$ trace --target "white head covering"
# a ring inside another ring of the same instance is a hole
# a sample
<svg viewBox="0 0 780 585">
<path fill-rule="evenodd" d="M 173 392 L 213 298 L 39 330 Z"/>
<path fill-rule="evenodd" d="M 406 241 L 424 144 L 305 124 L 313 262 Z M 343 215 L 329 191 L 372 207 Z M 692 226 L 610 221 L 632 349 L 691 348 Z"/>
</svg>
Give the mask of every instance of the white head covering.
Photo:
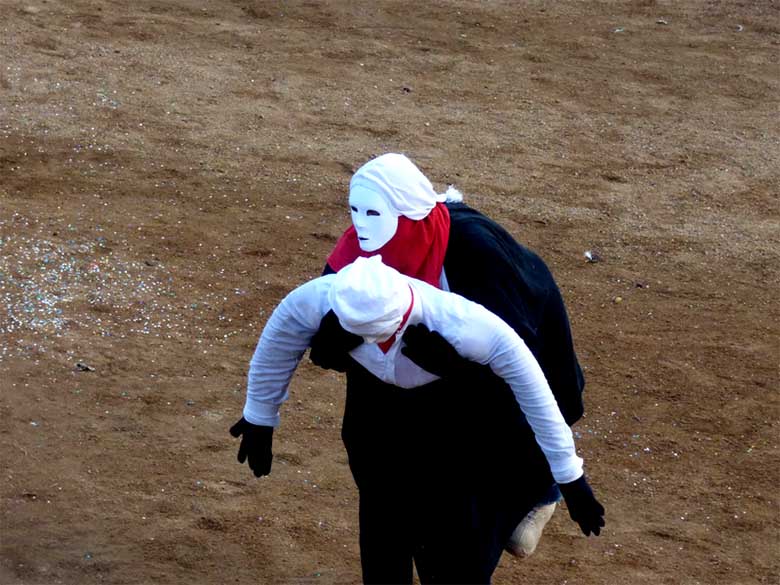
<svg viewBox="0 0 780 585">
<path fill-rule="evenodd" d="M 419 169 L 403 154 L 389 153 L 380 156 L 366 163 L 355 172 L 350 183 L 350 189 L 368 189 L 381 195 L 397 215 L 402 215 L 413 220 L 420 220 L 426 217 L 437 203 L 445 201 L 446 196 L 435 192 L 431 183 Z"/>
<path fill-rule="evenodd" d="M 383 340 L 395 333 L 411 303 L 411 292 L 407 279 L 394 269 L 383 264 L 379 254 L 368 258 L 360 257 L 343 268 L 336 274 L 328 296 L 329 303 L 345 330 L 360 336 Z"/>
</svg>

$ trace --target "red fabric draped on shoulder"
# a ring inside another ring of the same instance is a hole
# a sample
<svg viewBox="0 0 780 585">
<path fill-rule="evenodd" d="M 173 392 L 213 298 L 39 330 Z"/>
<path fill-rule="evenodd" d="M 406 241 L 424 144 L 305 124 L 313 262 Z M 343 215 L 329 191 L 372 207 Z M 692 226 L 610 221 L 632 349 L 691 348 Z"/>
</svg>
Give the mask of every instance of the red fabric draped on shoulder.
<svg viewBox="0 0 780 585">
<path fill-rule="evenodd" d="M 360 249 L 354 226 L 350 226 L 341 237 L 327 260 L 331 268 L 336 271 L 351 263 L 358 257 L 370 257 L 378 254 L 382 256 L 383 263 L 394 268 L 403 274 L 422 280 L 438 288 L 449 237 L 450 219 L 448 210 L 443 203 L 438 203 L 423 220 L 415 221 L 403 216 L 399 217 L 397 231 L 391 240 L 381 248 L 372 252 L 366 252 Z"/>
</svg>

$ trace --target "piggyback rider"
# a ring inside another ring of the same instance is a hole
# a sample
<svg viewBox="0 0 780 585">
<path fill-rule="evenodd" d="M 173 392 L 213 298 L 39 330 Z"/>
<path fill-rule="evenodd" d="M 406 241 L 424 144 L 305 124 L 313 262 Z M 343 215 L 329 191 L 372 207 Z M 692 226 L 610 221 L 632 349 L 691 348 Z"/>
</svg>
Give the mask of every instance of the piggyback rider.
<svg viewBox="0 0 780 585">
<path fill-rule="evenodd" d="M 483 306 L 422 281 L 404 276 L 375 257 L 361 258 L 336 273 L 315 279 L 292 291 L 275 310 L 264 329 L 251 363 L 244 416 L 230 431 L 242 439 L 238 460 L 247 459 L 256 476 L 270 472 L 272 430 L 279 422 L 279 408 L 286 399 L 289 382 L 306 348 L 325 325 L 349 354 L 346 368 L 357 385 L 349 395 L 343 430 L 351 468 L 360 493 L 360 543 L 364 582 L 370 583 L 411 583 L 414 564 L 422 583 L 488 583 L 503 548 L 520 519 L 536 503 L 539 492 L 524 490 L 523 481 L 537 471 L 519 456 L 525 448 L 527 428 L 539 447 L 547 470 L 560 485 L 571 514 L 586 534 L 600 532 L 604 512 L 587 485 L 568 425 L 533 354 L 514 330 Z M 526 426 L 516 425 L 513 405 L 522 414 Z"/>
</svg>

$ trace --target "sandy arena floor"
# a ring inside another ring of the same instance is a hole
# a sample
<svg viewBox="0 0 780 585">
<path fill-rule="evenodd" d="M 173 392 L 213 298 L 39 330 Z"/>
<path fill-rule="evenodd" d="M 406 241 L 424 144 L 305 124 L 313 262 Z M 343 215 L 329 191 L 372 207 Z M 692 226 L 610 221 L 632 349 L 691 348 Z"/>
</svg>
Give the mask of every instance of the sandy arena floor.
<svg viewBox="0 0 780 585">
<path fill-rule="evenodd" d="M 778 380 L 780 338 L 780 6 L 774 1 L 400 1 L 6 0 L 0 2 L 0 416 L 0 584 L 358 583 L 357 501 L 339 434 L 344 395 L 342 376 L 303 364 L 275 439 L 273 475 L 256 481 L 235 459 L 237 444 L 226 431 L 241 414 L 247 365 L 265 318 L 288 289 L 320 273 L 326 255 L 349 220 L 345 201 L 350 173 L 372 155 L 390 151 L 407 152 L 441 190 L 450 183 L 548 261 L 564 291 L 587 380 L 587 415 L 575 428 L 592 482 L 607 508 L 607 529 L 600 538 L 584 539 L 563 509 L 557 512 L 536 554 L 524 562 L 505 556 L 495 576 L 496 584 L 780 584 Z M 587 249 L 601 256 L 596 264 L 584 260 Z"/>
</svg>

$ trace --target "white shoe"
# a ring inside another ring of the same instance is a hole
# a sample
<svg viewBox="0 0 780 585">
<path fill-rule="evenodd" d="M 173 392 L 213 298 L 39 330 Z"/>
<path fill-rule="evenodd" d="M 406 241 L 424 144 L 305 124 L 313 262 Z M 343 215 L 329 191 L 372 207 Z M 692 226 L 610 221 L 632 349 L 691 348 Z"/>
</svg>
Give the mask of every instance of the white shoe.
<svg viewBox="0 0 780 585">
<path fill-rule="evenodd" d="M 515 529 L 506 547 L 506 550 L 517 557 L 525 558 L 531 555 L 535 550 L 538 544 L 545 526 L 551 518 L 556 507 L 556 502 L 550 504 L 534 507 Z"/>
</svg>

